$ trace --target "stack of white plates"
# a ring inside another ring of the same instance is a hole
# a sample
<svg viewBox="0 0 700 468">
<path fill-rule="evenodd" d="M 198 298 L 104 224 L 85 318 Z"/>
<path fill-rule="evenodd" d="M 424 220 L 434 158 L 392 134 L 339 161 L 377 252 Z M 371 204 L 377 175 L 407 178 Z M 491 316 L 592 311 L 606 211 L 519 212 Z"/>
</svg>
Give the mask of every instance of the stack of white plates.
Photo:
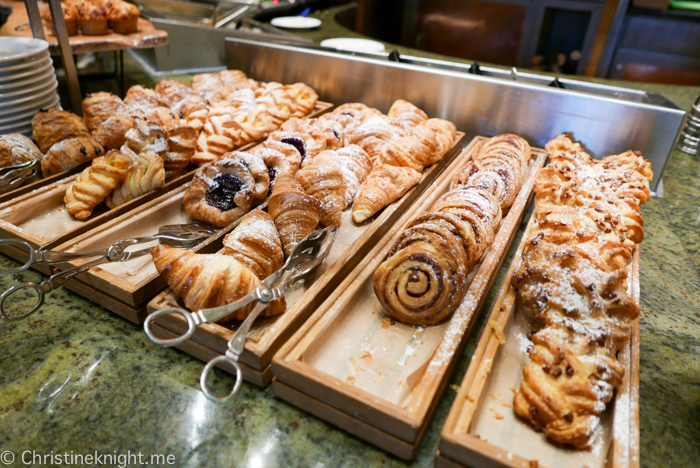
<svg viewBox="0 0 700 468">
<path fill-rule="evenodd" d="M 31 136 L 32 130 L 31 121 L 35 113 L 41 109 L 54 107 L 60 109 L 60 101 L 57 92 L 57 81 L 46 41 L 30 38 L 0 37 L 0 134 L 19 133 Z"/>
</svg>

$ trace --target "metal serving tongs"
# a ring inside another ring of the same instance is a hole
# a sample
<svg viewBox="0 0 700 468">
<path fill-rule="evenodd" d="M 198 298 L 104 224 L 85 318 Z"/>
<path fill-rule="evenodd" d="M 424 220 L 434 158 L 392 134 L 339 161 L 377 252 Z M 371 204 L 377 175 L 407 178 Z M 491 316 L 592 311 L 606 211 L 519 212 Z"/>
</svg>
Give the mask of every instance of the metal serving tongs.
<svg viewBox="0 0 700 468">
<path fill-rule="evenodd" d="M 23 319 L 34 313 L 43 305 L 45 295 L 64 284 L 67 280 L 78 274 L 83 272 L 96 265 L 109 262 L 124 262 L 150 253 L 150 248 L 133 251 L 127 251 L 128 247 L 157 240 L 168 245 L 189 248 L 212 235 L 216 231 L 212 227 L 200 224 L 190 224 L 188 225 L 171 225 L 159 227 L 159 233 L 149 237 L 133 238 L 119 241 L 103 249 L 86 252 L 63 252 L 39 249 L 35 249 L 26 241 L 15 239 L 0 239 L 0 245 L 11 245 L 27 252 L 27 261 L 20 267 L 9 269 L 0 269 L 0 274 L 12 274 L 27 270 L 34 264 L 39 263 L 52 264 L 65 262 L 80 258 L 99 257 L 82 265 L 55 273 L 42 283 L 27 282 L 11 287 L 0 295 L 0 319 L 10 321 Z M 32 308 L 19 315 L 8 315 L 5 310 L 5 301 L 13 294 L 26 288 L 33 289 L 37 292 L 38 296 L 36 303 Z"/>
<path fill-rule="evenodd" d="M 37 160 L 31 160 L 18 165 L 8 167 L 0 168 L 0 193 L 4 193 L 14 189 L 25 183 L 29 179 L 38 175 L 41 168 L 41 162 Z"/>
<path fill-rule="evenodd" d="M 248 333 L 254 321 L 269 303 L 284 296 L 285 292 L 297 281 L 309 273 L 323 262 L 328 254 L 337 232 L 334 227 L 330 226 L 324 229 L 312 232 L 296 246 L 282 268 L 270 275 L 253 291 L 239 300 L 227 305 L 215 308 L 205 309 L 192 313 L 181 308 L 170 308 L 157 311 L 148 316 L 144 324 L 145 333 L 155 343 L 167 347 L 182 344 L 192 336 L 199 324 L 212 323 L 255 301 L 259 302 L 228 343 L 228 349 L 224 356 L 217 356 L 205 366 L 200 379 L 202 389 L 207 398 L 220 402 L 227 402 L 237 394 L 241 385 L 242 375 L 238 359 L 243 352 Z M 215 364 L 227 360 L 236 370 L 236 381 L 232 391 L 226 397 L 216 397 L 207 386 L 208 377 Z M 183 335 L 172 339 L 162 339 L 155 336 L 151 327 L 152 323 L 158 318 L 172 313 L 181 315 L 188 321 L 188 329 Z"/>
</svg>

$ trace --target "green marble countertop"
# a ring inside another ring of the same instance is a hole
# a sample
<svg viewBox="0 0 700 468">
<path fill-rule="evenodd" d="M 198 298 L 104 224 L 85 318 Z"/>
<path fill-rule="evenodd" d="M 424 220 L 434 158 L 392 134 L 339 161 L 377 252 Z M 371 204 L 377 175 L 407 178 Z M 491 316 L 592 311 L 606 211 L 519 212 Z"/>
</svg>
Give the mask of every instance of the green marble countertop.
<svg viewBox="0 0 700 468">
<path fill-rule="evenodd" d="M 146 338 L 143 329 L 63 288 L 49 294 L 43 308 L 28 320 L 0 324 L 0 465 L 10 460 L 4 451 L 12 451 L 16 457 L 12 466 L 23 466 L 21 456 L 32 465 L 68 466 L 57 455 L 102 454 L 132 456 L 114 460 L 114 466 L 149 466 L 152 453 L 172 457 L 158 466 L 196 467 L 233 466 L 243 468 L 284 467 L 432 467 L 440 432 L 471 357 L 486 315 L 483 310 L 414 462 L 408 464 L 352 436 L 275 398 L 270 387 L 262 389 L 245 383 L 235 400 L 225 405 L 209 402 L 200 391 L 199 378 L 204 363 L 175 349 L 161 349 Z M 644 204 L 646 237 L 641 246 L 641 355 L 640 389 L 641 465 L 645 467 L 697 467 L 700 454 L 700 226 L 700 158 L 673 150 L 664 175 L 665 196 Z M 700 92 L 700 88 L 624 83 L 629 87 L 659 92 L 686 111 Z M 0 291 L 20 282 L 46 279 L 37 272 L 26 272 L 0 277 Z M 310 34 L 316 40 L 339 35 L 354 35 L 333 24 Z M 232 376 L 216 371 L 213 385 L 223 394 L 232 385 Z M 131 82 L 153 85 L 154 80 L 131 67 L 126 72 Z M 17 263 L 0 255 L 0 267 L 13 267 Z M 329 12 L 316 12 L 326 24 L 331 23 Z M 31 456 L 52 456 L 43 460 Z M 500 277 L 493 291 L 500 287 Z"/>
</svg>

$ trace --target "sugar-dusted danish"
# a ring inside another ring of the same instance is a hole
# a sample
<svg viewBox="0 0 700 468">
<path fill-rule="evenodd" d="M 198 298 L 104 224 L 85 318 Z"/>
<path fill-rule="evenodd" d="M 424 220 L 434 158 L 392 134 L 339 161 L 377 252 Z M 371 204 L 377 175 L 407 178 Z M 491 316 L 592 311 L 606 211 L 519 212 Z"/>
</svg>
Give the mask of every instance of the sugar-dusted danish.
<svg viewBox="0 0 700 468">
<path fill-rule="evenodd" d="M 259 109 L 265 110 L 269 115 L 274 128 L 278 128 L 281 124 L 290 118 L 297 107 L 294 97 L 283 86 L 270 91 L 260 88 L 255 92 L 255 103 Z"/>
<path fill-rule="evenodd" d="M 133 85 L 128 89 L 124 99 L 124 103 L 129 109 L 130 113 L 136 115 L 140 115 L 140 113 L 145 112 L 151 108 L 158 107 L 169 107 L 167 101 L 158 93 L 154 90 L 140 85 Z"/>
<path fill-rule="evenodd" d="M 332 120 L 306 119 L 292 118 L 282 124 L 279 130 L 280 132 L 293 133 L 308 135 L 315 140 L 321 141 L 325 141 L 324 148 L 329 150 L 340 148 L 344 140 L 342 126 L 338 123 Z M 312 155 L 304 161 L 306 165 L 318 152 L 314 150 Z"/>
<path fill-rule="evenodd" d="M 224 238 L 224 254 L 233 257 L 251 270 L 262 281 L 283 266 L 284 262 L 284 254 L 278 232 L 270 215 L 266 212 L 259 209 L 255 209 L 245 215 L 235 229 Z"/>
<path fill-rule="evenodd" d="M 172 248 L 162 244 L 154 247 L 151 251 L 156 269 L 176 294 L 182 298 L 187 308 L 193 311 L 226 305 L 240 299 L 258 287 L 260 282 L 254 273 L 233 257 L 221 254 L 198 254 L 182 249 Z M 219 322 L 245 319 L 257 303 L 254 302 L 222 318 Z M 261 314 L 261 316 L 272 316 L 284 311 L 284 300 L 273 301 Z"/>
<path fill-rule="evenodd" d="M 184 209 L 192 218 L 204 221 L 217 227 L 225 227 L 248 212 L 251 208 L 264 199 L 267 194 L 269 186 L 269 177 L 266 167 L 259 157 L 249 153 L 232 152 L 219 161 L 204 166 L 198 170 L 184 196 L 183 203 Z"/>
<path fill-rule="evenodd" d="M 195 130 L 186 125 L 180 124 L 166 128 L 167 142 L 167 148 L 164 159 L 166 180 L 171 180 L 179 176 L 188 165 L 195 152 L 197 136 Z"/>
<path fill-rule="evenodd" d="M 96 128 L 92 133 L 92 137 L 101 142 L 108 150 L 120 148 L 126 141 L 126 133 L 136 125 L 134 118 L 123 112 L 117 112 Z"/>
<path fill-rule="evenodd" d="M 180 124 L 180 116 L 177 114 L 168 107 L 158 106 L 145 110 L 141 116 L 145 120 L 159 125 L 164 128 Z"/>
<path fill-rule="evenodd" d="M 287 132 L 278 130 L 271 133 L 268 139 L 292 145 L 300 152 L 302 167 L 304 164 L 305 158 L 313 159 L 317 154 L 326 149 L 326 142 L 325 138 L 319 135 L 316 136 L 301 132 Z"/>
<path fill-rule="evenodd" d="M 167 137 L 165 130 L 158 124 L 139 118 L 135 118 L 135 126 L 126 132 L 125 137 L 125 142 L 123 152 L 127 149 L 136 154 L 147 151 L 155 153 L 163 158 L 168 148 L 166 139 Z"/>
<path fill-rule="evenodd" d="M 22 164 L 31 161 L 41 161 L 44 156 L 31 139 L 21 134 L 16 133 L 10 134 L 0 135 L 0 167 L 5 167 Z"/>
<path fill-rule="evenodd" d="M 41 151 L 45 153 L 50 149 L 52 145 L 64 139 L 84 136 L 88 136 L 88 130 L 82 119 L 78 116 L 68 111 L 52 108 L 41 110 L 36 113 L 32 119 L 33 137 Z"/>
<path fill-rule="evenodd" d="M 127 177 L 127 171 L 133 162 L 131 158 L 113 149 L 105 155 L 94 159 L 91 166 L 85 169 L 69 186 L 64 197 L 67 212 L 78 219 L 86 219 L 91 215 L 94 208 L 104 200 L 106 196 L 122 182 Z"/>
<path fill-rule="evenodd" d="M 350 144 L 356 144 L 365 150 L 370 157 L 375 167 L 381 165 L 380 154 L 382 147 L 389 141 L 406 136 L 409 132 L 400 125 L 384 115 L 378 115 L 370 118 L 346 136 L 346 142 Z"/>
<path fill-rule="evenodd" d="M 310 164 L 300 170 L 296 174 L 296 178 L 306 193 L 316 198 L 323 204 L 325 213 L 319 221 L 326 226 L 332 225 L 340 228 L 342 212 L 345 206 L 346 187 L 342 165 L 332 152 L 328 151 L 317 155 Z"/>
<path fill-rule="evenodd" d="M 173 109 L 174 106 L 191 96 L 199 96 L 193 88 L 179 81 L 167 79 L 166 80 L 162 80 L 155 86 L 154 91 L 160 94 L 164 102 L 173 110 L 178 113 L 179 109 Z"/>
<path fill-rule="evenodd" d="M 113 208 L 121 205 L 129 201 L 163 186 L 165 182 L 165 176 L 164 163 L 161 157 L 154 153 L 149 151 L 142 151 L 133 159 L 133 163 L 126 176 L 123 180 L 106 199 L 106 203 L 108 207 Z"/>
<path fill-rule="evenodd" d="M 346 188 L 344 209 L 352 204 L 354 199 L 360 187 L 366 180 L 373 169 L 372 163 L 366 152 L 356 145 L 349 145 L 334 151 L 334 156 L 341 164 Z"/>
<path fill-rule="evenodd" d="M 295 175 L 299 169 L 301 162 L 301 157 L 297 149 L 292 145 L 268 139 L 264 142 L 248 151 L 248 152 L 258 155 L 264 162 L 268 169 L 268 173 L 270 178 L 270 191 L 272 191 L 277 176 L 282 173 L 286 173 Z"/>
<path fill-rule="evenodd" d="M 278 177 L 268 204 L 268 212 L 274 221 L 278 231 L 285 255 L 289 256 L 295 247 L 308 235 L 315 230 L 321 218 L 326 215 L 322 203 L 317 199 L 305 193 L 301 186 L 292 175 L 283 172 Z"/>
<path fill-rule="evenodd" d="M 292 116 L 295 117 L 304 117 L 312 111 L 318 100 L 318 95 L 312 88 L 303 83 L 296 83 L 288 87 L 295 101 L 297 106 Z"/>
<path fill-rule="evenodd" d="M 88 94 L 86 98 L 82 101 L 83 118 L 89 131 L 93 131 L 113 115 L 124 110 L 124 103 L 119 97 L 111 93 L 105 92 L 99 92 L 97 93 Z"/>
<path fill-rule="evenodd" d="M 398 199 L 421 180 L 422 174 L 411 168 L 386 165 L 373 169 L 364 183 L 359 189 L 352 206 L 353 220 L 358 223 L 363 222 L 389 204 Z"/>
<path fill-rule="evenodd" d="M 104 146 L 97 140 L 91 137 L 80 137 L 63 140 L 53 145 L 42 159 L 42 172 L 45 177 L 72 169 L 97 157 L 105 154 L 106 150 Z"/>
</svg>

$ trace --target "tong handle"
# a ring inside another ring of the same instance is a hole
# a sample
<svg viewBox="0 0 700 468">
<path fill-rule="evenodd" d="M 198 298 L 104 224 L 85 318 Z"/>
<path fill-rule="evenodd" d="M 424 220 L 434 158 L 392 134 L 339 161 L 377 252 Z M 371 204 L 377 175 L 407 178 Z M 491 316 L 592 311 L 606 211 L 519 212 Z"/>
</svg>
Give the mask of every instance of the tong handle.
<svg viewBox="0 0 700 468">
<path fill-rule="evenodd" d="M 52 289 L 48 280 L 41 283 L 26 282 L 12 287 L 3 292 L 0 296 L 0 319 L 7 321 L 14 321 L 24 319 L 31 315 L 35 312 L 44 304 L 45 294 Z M 17 292 L 28 288 L 33 289 L 37 292 L 38 296 L 37 302 L 28 310 L 25 311 L 18 315 L 8 314 L 5 310 L 5 301 L 16 292 Z"/>
<path fill-rule="evenodd" d="M 192 313 L 181 308 L 173 308 L 161 309 L 149 315 L 144 322 L 144 330 L 150 340 L 155 343 L 164 347 L 170 347 L 182 344 L 190 338 L 194 333 L 199 324 L 204 323 L 196 313 Z M 170 314 L 175 314 L 183 316 L 187 322 L 188 328 L 183 335 L 170 339 L 163 339 L 156 337 L 151 328 L 154 321 L 161 317 Z"/>
</svg>

